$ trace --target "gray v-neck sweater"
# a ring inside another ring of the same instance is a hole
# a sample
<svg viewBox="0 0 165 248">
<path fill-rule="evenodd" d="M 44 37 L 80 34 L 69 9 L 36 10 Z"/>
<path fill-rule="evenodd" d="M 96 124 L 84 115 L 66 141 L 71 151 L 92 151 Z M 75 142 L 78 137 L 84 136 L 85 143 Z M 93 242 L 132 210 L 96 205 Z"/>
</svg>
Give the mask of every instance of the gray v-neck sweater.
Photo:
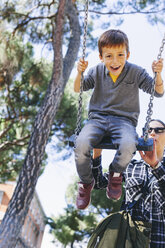
<svg viewBox="0 0 165 248">
<path fill-rule="evenodd" d="M 94 89 L 92 94 L 89 105 L 89 119 L 94 118 L 99 114 L 106 115 L 112 115 L 125 117 L 131 120 L 136 127 L 140 110 L 139 101 L 139 89 L 141 89 L 145 92 L 151 94 L 153 78 L 149 76 L 145 69 L 133 64 L 126 62 L 125 66 L 123 70 L 115 83 L 114 83 L 109 75 L 109 72 L 105 66 L 104 63 L 100 63 L 96 66 L 90 69 L 87 75 L 84 77 L 83 90 L 86 91 L 90 89 Z M 156 91 L 154 96 L 159 97 L 163 96 L 163 94 L 158 94 Z"/>
</svg>

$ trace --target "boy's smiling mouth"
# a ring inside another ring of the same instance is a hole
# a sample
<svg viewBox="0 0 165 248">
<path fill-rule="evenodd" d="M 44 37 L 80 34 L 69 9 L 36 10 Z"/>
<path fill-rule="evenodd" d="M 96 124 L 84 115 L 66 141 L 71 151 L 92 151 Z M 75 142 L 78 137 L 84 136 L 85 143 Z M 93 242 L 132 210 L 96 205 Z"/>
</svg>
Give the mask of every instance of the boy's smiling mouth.
<svg viewBox="0 0 165 248">
<path fill-rule="evenodd" d="M 121 66 L 115 67 L 110 66 L 110 67 L 113 71 L 117 71 L 120 67 Z"/>
</svg>

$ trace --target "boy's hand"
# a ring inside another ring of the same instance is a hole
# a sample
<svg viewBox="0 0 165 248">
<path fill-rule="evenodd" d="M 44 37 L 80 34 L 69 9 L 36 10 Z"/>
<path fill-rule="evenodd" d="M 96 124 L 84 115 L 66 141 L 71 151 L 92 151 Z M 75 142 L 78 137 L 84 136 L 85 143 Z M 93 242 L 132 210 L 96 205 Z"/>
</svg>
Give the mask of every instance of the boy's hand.
<svg viewBox="0 0 165 248">
<path fill-rule="evenodd" d="M 83 59 L 80 59 L 77 65 L 77 69 L 79 73 L 80 71 L 80 73 L 85 71 L 88 66 L 88 61 L 84 61 Z"/>
<path fill-rule="evenodd" d="M 156 61 L 155 60 L 152 64 L 152 68 L 153 72 L 157 73 L 161 73 L 163 68 L 163 59 L 161 58 L 160 60 Z"/>
</svg>

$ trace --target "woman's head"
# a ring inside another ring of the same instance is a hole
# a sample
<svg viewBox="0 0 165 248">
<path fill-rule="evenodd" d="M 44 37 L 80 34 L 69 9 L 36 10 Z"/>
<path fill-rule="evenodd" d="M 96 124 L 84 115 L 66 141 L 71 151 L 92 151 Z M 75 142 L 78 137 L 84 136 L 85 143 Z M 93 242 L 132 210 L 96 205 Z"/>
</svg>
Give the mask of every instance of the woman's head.
<svg viewBox="0 0 165 248">
<path fill-rule="evenodd" d="M 162 121 L 158 119 L 153 119 L 149 122 L 151 123 L 152 122 L 157 122 L 161 124 L 163 128 L 164 127 L 165 129 L 165 123 Z"/>
<path fill-rule="evenodd" d="M 165 144 L 165 123 L 162 121 L 158 119 L 153 119 L 150 121 L 149 128 L 149 137 L 154 139 L 155 141 L 156 146 L 159 150 L 161 150 L 159 149 L 164 150 Z"/>
</svg>

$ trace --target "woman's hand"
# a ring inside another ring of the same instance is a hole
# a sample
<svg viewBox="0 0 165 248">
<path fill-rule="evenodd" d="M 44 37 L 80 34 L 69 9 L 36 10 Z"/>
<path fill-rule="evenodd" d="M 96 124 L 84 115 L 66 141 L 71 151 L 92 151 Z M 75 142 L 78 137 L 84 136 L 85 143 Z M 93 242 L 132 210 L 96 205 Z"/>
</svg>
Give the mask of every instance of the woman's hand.
<svg viewBox="0 0 165 248">
<path fill-rule="evenodd" d="M 152 167 L 155 167 L 158 163 L 159 162 L 156 151 L 156 144 L 154 139 L 153 142 L 153 151 L 139 151 L 140 154 L 142 159 L 148 164 Z"/>
</svg>

